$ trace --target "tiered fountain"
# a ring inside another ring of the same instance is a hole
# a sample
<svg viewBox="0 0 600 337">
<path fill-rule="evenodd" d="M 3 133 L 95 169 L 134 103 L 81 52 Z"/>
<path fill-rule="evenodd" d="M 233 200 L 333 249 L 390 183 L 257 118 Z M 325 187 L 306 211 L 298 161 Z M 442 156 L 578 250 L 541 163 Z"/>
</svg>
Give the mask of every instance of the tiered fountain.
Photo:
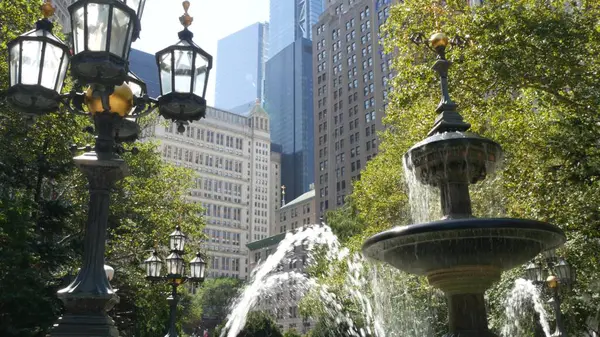
<svg viewBox="0 0 600 337">
<path fill-rule="evenodd" d="M 364 243 L 363 251 L 366 256 L 386 262 L 399 269 L 410 273 L 427 276 L 431 285 L 440 289 L 446 294 L 449 314 L 449 332 L 445 337 L 497 337 L 488 327 L 484 293 L 494 282 L 498 281 L 502 272 L 524 263 L 543 251 L 561 245 L 565 240 L 564 233 L 558 228 L 547 223 L 531 220 L 504 218 L 477 218 L 472 215 L 469 185 L 482 180 L 495 169 L 495 164 L 503 157 L 500 144 L 467 131 L 470 127 L 457 112 L 457 104 L 450 99 L 448 88 L 448 70 L 451 64 L 445 57 L 446 47 L 450 44 L 447 36 L 441 32 L 431 36 L 429 42 L 438 55 L 433 68 L 441 77 L 442 100 L 436 110 L 439 114 L 427 138 L 413 146 L 405 155 L 405 162 L 420 183 L 440 188 L 443 220 L 394 228 L 371 237 Z"/>
</svg>

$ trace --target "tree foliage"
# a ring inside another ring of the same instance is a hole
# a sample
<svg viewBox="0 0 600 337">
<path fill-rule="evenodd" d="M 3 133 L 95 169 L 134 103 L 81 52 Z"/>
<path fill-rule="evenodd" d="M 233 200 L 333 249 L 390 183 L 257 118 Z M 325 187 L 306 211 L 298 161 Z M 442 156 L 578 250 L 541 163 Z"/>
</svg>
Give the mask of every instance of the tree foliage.
<svg viewBox="0 0 600 337">
<path fill-rule="evenodd" d="M 242 284 L 241 280 L 233 278 L 217 278 L 215 279 L 207 279 L 198 289 L 197 293 L 193 296 L 192 303 L 193 313 L 192 311 L 185 324 L 195 328 L 199 326 L 203 329 L 207 328 L 211 330 L 217 326 L 225 322 L 226 317 L 230 310 L 230 305 L 239 293 L 240 288 Z"/>
<path fill-rule="evenodd" d="M 450 92 L 466 121 L 472 124 L 471 130 L 501 144 L 504 151 L 502 167 L 497 175 L 471 188 L 475 216 L 506 216 L 541 220 L 556 224 L 566 232 L 569 241 L 559 252 L 576 268 L 578 280 L 572 290 L 564 290 L 562 307 L 570 332 L 580 334 L 598 329 L 597 319 L 600 306 L 596 276 L 600 270 L 597 254 L 600 244 L 600 181 L 600 154 L 598 143 L 600 131 L 600 82 L 598 78 L 600 66 L 600 7 L 597 1 L 491 0 L 480 6 L 469 7 L 466 1 L 455 0 L 440 2 L 406 0 L 393 7 L 381 34 L 394 71 L 384 123 L 387 127 L 380 134 L 379 154 L 367 166 L 355 184 L 351 199 L 356 215 L 365 225 L 364 230 L 347 241 L 346 245 L 358 251 L 365 237 L 381 230 L 411 222 L 402 158 L 411 146 L 426 137 L 436 117 L 435 109 L 440 99 L 439 80 L 431 68 L 436 55 L 422 45 L 413 44 L 409 38 L 413 33 L 433 34 L 438 26 L 450 37 L 460 36 L 468 40 L 464 47 L 452 47 L 447 56 L 453 63 L 450 73 Z M 502 325 L 506 295 L 523 271 L 518 269 L 503 274 L 503 279 L 488 292 L 491 326 L 497 330 Z M 353 216 L 343 209 L 336 212 Z"/>
<path fill-rule="evenodd" d="M 247 319 L 245 327 L 240 332 L 236 337 L 284 337 L 281 331 L 272 317 L 268 314 L 264 312 L 260 311 L 254 311 L 249 313 Z"/>
<path fill-rule="evenodd" d="M 599 246 L 600 164 L 597 137 L 600 131 L 600 83 L 598 79 L 600 40 L 599 5 L 594 1 L 581 1 L 577 7 L 573 1 L 509 0 L 492 0 L 479 7 L 468 7 L 465 1 L 449 1 L 443 6 L 416 0 L 407 0 L 393 8 L 383 33 L 387 52 L 393 56 L 394 77 L 385 121 L 387 128 L 381 135 L 380 154 L 368 164 L 352 194 L 361 218 L 371 227 L 396 225 L 399 219 L 410 219 L 403 179 L 402 156 L 415 143 L 424 138 L 432 126 L 439 97 L 439 80 L 430 68 L 433 62 L 432 52 L 409 41 L 409 35 L 419 32 L 429 34 L 435 32 L 436 22 L 451 37 L 458 35 L 469 39 L 465 48 L 453 48 L 448 56 L 454 64 L 450 72 L 451 97 L 459 104 L 461 114 L 472 124 L 472 130 L 501 144 L 505 152 L 504 165 L 498 180 L 493 182 L 496 191 L 491 201 L 488 194 L 489 188 L 477 186 L 472 188 L 474 206 L 479 216 L 486 216 L 489 204 L 500 204 L 508 216 L 541 220 L 556 224 L 566 231 L 569 241 L 561 253 L 577 268 L 579 281 L 562 306 L 572 329 L 584 328 L 589 317 L 597 314 L 599 306 L 594 277 L 598 273 L 597 252 Z M 504 293 L 517 273 L 513 273 L 490 293 L 493 315 L 500 315 Z"/>
</svg>

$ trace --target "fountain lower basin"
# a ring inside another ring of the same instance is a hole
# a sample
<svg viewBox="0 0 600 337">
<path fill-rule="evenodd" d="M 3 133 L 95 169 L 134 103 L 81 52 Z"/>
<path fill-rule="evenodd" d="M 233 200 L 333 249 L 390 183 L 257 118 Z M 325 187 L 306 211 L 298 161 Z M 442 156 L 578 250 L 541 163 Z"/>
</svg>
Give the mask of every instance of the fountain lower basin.
<svg viewBox="0 0 600 337">
<path fill-rule="evenodd" d="M 377 234 L 365 241 L 363 251 L 368 257 L 387 262 L 397 268 L 410 273 L 420 275 L 427 275 L 435 271 L 460 266 L 493 266 L 501 270 L 507 270 L 524 263 L 542 251 L 559 246 L 566 240 L 563 232 L 556 226 L 541 221 L 506 218 L 468 218 L 436 221 L 399 227 Z"/>
<path fill-rule="evenodd" d="M 444 291 L 447 297 L 449 317 L 448 321 L 449 333 L 444 337 L 497 337 L 488 328 L 484 292 L 494 283 L 500 279 L 501 272 L 522 264 L 534 257 L 541 252 L 559 246 L 566 241 L 564 233 L 556 226 L 541 221 L 505 218 L 465 218 L 438 221 L 395 228 L 375 235 L 367 240 L 363 246 L 363 252 L 367 257 L 386 262 L 401 270 L 414 274 L 427 276 L 431 285 Z"/>
</svg>

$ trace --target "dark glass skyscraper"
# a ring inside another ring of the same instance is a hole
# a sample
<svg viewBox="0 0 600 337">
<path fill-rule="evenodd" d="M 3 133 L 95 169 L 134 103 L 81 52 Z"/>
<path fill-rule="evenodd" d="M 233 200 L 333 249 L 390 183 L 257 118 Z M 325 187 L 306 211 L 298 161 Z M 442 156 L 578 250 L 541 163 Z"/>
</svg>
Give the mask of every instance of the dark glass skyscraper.
<svg viewBox="0 0 600 337">
<path fill-rule="evenodd" d="M 215 107 L 241 113 L 246 113 L 255 106 L 256 99 L 262 100 L 263 95 L 264 70 L 266 58 L 266 45 L 268 34 L 268 24 L 255 23 L 218 41 L 216 63 L 216 80 Z"/>
<path fill-rule="evenodd" d="M 269 59 L 266 64 L 265 87 L 265 109 L 269 113 L 271 122 L 271 142 L 281 146 L 281 173 L 282 185 L 286 185 L 286 200 L 292 200 L 309 190 L 309 186 L 314 182 L 314 168 L 313 113 L 312 94 L 313 90 L 312 73 L 312 29 L 323 9 L 323 0 L 271 0 L 270 7 L 269 46 Z"/>
<path fill-rule="evenodd" d="M 289 45 L 269 60 L 266 66 L 265 97 L 265 110 L 269 113 L 271 122 L 271 143 L 280 145 L 282 154 L 281 161 L 282 168 L 281 173 L 282 185 L 286 185 L 286 200 L 292 200 L 309 190 L 310 184 L 314 182 L 314 163 L 313 126 L 312 81 L 312 44 L 310 40 L 302 38 Z"/>
</svg>

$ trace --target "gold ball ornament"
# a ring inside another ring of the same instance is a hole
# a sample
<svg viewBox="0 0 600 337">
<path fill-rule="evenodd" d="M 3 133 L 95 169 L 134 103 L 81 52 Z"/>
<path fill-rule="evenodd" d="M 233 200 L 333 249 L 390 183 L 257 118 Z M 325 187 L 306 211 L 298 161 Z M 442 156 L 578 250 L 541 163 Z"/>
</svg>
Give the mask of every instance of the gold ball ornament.
<svg viewBox="0 0 600 337">
<path fill-rule="evenodd" d="M 55 11 L 55 9 L 50 0 L 46 1 L 40 6 L 40 9 L 44 18 L 48 18 L 54 15 Z"/>
<path fill-rule="evenodd" d="M 436 33 L 432 34 L 429 40 L 430 43 L 432 48 L 443 47 L 447 47 L 449 43 L 449 40 L 446 34 L 441 32 Z"/>
<path fill-rule="evenodd" d="M 547 277 L 546 281 L 549 288 L 556 288 L 558 285 L 558 279 L 556 276 L 552 275 L 551 275 Z"/>
<path fill-rule="evenodd" d="M 121 85 L 115 87 L 113 92 L 109 97 L 110 112 L 116 113 L 122 117 L 124 117 L 128 115 L 133 107 L 133 93 L 130 87 L 125 82 Z M 97 113 L 101 113 L 105 110 L 102 105 L 101 97 L 92 97 L 92 87 L 89 87 L 85 95 L 85 103 L 89 111 L 93 116 Z"/>
</svg>

